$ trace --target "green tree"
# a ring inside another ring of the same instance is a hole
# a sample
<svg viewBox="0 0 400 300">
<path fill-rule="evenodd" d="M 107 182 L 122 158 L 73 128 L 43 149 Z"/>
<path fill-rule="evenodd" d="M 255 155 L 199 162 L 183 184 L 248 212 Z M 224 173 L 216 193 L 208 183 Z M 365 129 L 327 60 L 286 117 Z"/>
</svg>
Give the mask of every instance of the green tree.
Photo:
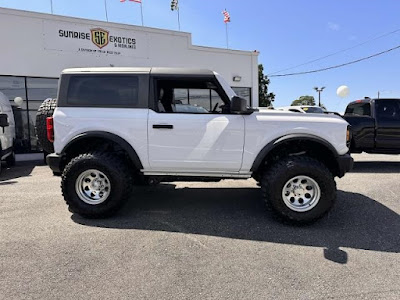
<svg viewBox="0 0 400 300">
<path fill-rule="evenodd" d="M 275 99 L 275 94 L 273 93 L 268 93 L 268 86 L 270 82 L 270 81 L 266 75 L 264 75 L 264 69 L 262 64 L 258 64 L 258 73 L 259 93 L 259 106 L 261 107 L 265 107 L 272 106 L 272 103 Z"/>
<path fill-rule="evenodd" d="M 315 100 L 313 96 L 305 95 L 307 96 L 303 96 L 299 97 L 299 99 L 293 101 L 291 105 L 294 106 L 306 105 L 310 105 L 314 106 L 316 105 Z"/>
</svg>

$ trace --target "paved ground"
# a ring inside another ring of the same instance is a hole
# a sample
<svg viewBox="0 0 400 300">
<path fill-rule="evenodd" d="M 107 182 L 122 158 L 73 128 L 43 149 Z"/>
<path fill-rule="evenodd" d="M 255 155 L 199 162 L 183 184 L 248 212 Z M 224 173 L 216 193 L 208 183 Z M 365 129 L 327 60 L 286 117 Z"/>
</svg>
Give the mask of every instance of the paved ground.
<svg viewBox="0 0 400 300">
<path fill-rule="evenodd" d="M 218 183 L 186 183 L 166 184 L 136 190 L 135 197 L 115 218 L 104 220 L 86 220 L 68 212 L 60 194 L 60 179 L 52 176 L 48 167 L 24 163 L 3 172 L 0 178 L 0 299 L 239 299 L 400 299 L 400 156 L 354 155 L 357 162 L 353 172 L 338 180 L 338 203 L 326 218 L 313 225 L 298 228 L 280 224 L 264 211 L 259 189 L 253 181 L 225 181 Z"/>
</svg>

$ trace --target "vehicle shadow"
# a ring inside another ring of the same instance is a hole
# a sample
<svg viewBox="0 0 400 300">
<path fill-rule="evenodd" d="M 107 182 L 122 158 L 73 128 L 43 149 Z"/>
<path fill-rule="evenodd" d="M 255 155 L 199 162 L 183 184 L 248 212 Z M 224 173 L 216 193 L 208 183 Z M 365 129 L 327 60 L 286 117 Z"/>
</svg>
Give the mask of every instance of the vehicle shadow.
<svg viewBox="0 0 400 300">
<path fill-rule="evenodd" d="M 400 161 L 399 162 L 391 161 L 361 161 L 353 163 L 355 164 L 351 172 L 356 173 L 400 173 Z M 400 155 L 399 158 L 400 159 Z"/>
<path fill-rule="evenodd" d="M 400 219 L 398 214 L 374 200 L 360 194 L 338 191 L 338 202 L 333 210 L 324 218 L 312 225 L 296 227 L 284 224 L 274 219 L 272 214 L 266 211 L 261 200 L 261 192 L 259 188 L 193 188 L 175 189 L 175 185 L 163 184 L 153 187 L 137 188 L 130 202 L 115 217 L 99 220 L 85 219 L 76 214 L 72 214 L 72 220 L 82 225 L 109 228 L 150 230 L 186 233 L 240 239 L 316 247 L 323 247 L 325 259 L 343 264 L 347 262 L 347 254 L 340 247 L 398 253 L 400 252 Z"/>
<path fill-rule="evenodd" d="M 16 183 L 15 181 L 11 182 L 3 182 L 13 179 L 30 176 L 30 175 L 35 167 L 39 165 L 43 165 L 43 163 L 39 161 L 26 161 L 22 162 L 17 162 L 15 166 L 11 167 L 6 167 L 6 164 L 2 165 L 2 170 L 0 174 L 0 184 L 3 185 L 7 184 Z"/>
</svg>

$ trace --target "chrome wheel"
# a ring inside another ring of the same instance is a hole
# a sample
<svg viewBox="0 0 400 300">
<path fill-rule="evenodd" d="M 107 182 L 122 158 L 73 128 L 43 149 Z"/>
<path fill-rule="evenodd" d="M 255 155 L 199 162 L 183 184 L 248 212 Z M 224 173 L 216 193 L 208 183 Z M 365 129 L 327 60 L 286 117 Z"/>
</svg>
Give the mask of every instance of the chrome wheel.
<svg viewBox="0 0 400 300">
<path fill-rule="evenodd" d="M 95 205 L 102 203 L 109 197 L 111 189 L 111 185 L 110 181 L 106 175 L 100 171 L 94 169 L 90 169 L 85 171 L 79 175 L 76 181 L 75 187 L 76 193 L 82 201 L 88 204 Z"/>
<path fill-rule="evenodd" d="M 305 212 L 309 211 L 315 207 L 318 203 L 320 199 L 321 195 L 321 190 L 317 182 L 308 176 L 301 175 L 293 178 L 288 181 L 284 186 L 282 192 L 282 197 L 287 207 L 294 211 L 299 212 Z"/>
</svg>

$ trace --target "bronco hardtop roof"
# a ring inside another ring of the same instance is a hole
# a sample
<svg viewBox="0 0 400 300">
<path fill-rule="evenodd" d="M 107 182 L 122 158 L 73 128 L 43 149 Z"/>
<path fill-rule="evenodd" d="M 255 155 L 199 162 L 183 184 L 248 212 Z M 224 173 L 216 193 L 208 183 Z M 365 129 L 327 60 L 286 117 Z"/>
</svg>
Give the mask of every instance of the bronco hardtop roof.
<svg viewBox="0 0 400 300">
<path fill-rule="evenodd" d="M 89 68 L 71 68 L 63 70 L 61 74 L 71 74 L 94 73 L 114 73 L 112 74 L 121 73 L 132 73 L 136 74 L 140 73 L 141 74 L 164 75 L 216 75 L 213 71 L 205 69 L 181 68 L 163 68 L 155 67 L 151 68 L 141 67 L 93 67 Z"/>
</svg>

